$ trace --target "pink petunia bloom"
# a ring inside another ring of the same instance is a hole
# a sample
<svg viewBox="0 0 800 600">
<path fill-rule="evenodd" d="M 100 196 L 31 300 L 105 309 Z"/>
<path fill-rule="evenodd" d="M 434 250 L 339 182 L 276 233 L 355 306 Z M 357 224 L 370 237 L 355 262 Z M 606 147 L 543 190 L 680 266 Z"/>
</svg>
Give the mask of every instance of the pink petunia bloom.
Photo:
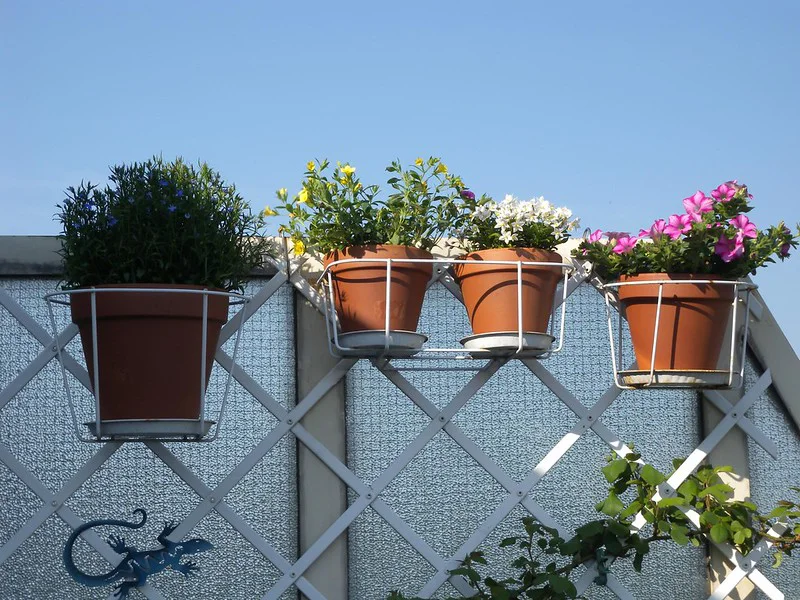
<svg viewBox="0 0 800 600">
<path fill-rule="evenodd" d="M 592 243 L 595 242 L 600 241 L 604 234 L 601 229 L 598 229 L 588 235 L 588 242 Z"/>
<path fill-rule="evenodd" d="M 613 252 L 617 254 L 623 254 L 631 251 L 636 244 L 639 240 L 639 238 L 635 236 L 625 236 L 621 236 L 621 237 L 617 239 L 615 247 L 613 248 Z"/>
<path fill-rule="evenodd" d="M 722 184 L 712 191 L 711 194 L 713 198 L 721 202 L 727 202 L 734 196 L 738 187 L 736 180 L 733 180 Z"/>
<path fill-rule="evenodd" d="M 704 192 L 698 190 L 694 195 L 683 200 L 683 204 L 686 210 L 687 214 L 693 215 L 692 219 L 695 221 L 700 221 L 703 213 L 711 212 L 713 209 L 713 199 L 705 196 Z"/>
<path fill-rule="evenodd" d="M 664 228 L 663 233 L 669 235 L 670 239 L 675 240 L 681 237 L 681 235 L 691 230 L 692 224 L 692 217 L 688 214 L 678 215 L 676 214 L 669 217 L 669 222 Z"/>
<path fill-rule="evenodd" d="M 628 232 L 614 231 L 608 231 L 604 234 L 611 242 L 615 242 L 620 238 L 629 236 Z"/>
<path fill-rule="evenodd" d="M 756 238 L 758 233 L 755 225 L 751 222 L 747 216 L 741 214 L 736 217 L 729 220 L 729 224 L 737 228 L 736 238 L 742 242 L 745 237 L 750 238 Z"/>
<path fill-rule="evenodd" d="M 657 219 L 651 226 L 650 230 L 641 229 L 639 233 L 640 239 L 649 237 L 653 240 L 658 240 L 664 235 L 664 231 L 667 225 L 666 221 L 662 219 Z"/>
<path fill-rule="evenodd" d="M 728 263 L 740 257 L 744 254 L 744 245 L 737 235 L 734 239 L 729 239 L 723 233 L 715 246 L 714 252 L 721 257 L 724 262 Z"/>
</svg>

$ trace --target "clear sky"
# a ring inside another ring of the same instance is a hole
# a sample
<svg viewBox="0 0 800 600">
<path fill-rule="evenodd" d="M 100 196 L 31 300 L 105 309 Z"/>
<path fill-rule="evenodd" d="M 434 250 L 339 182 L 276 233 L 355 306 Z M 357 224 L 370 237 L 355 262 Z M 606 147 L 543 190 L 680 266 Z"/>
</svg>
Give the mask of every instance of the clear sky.
<svg viewBox="0 0 800 600">
<path fill-rule="evenodd" d="M 696 1 L 477 2 L 467 1 L 357 2 L 57 1 L 0 0 L 0 235 L 58 234 L 53 215 L 66 187 L 84 180 L 105 181 L 109 165 L 145 159 L 156 153 L 208 161 L 258 209 L 273 201 L 276 188 L 298 189 L 305 163 L 313 157 L 347 161 L 356 166 L 364 184 L 386 182 L 384 167 L 395 157 L 407 163 L 418 156 L 439 155 L 477 194 L 539 196 L 572 209 L 586 227 L 634 231 L 683 208 L 681 198 L 734 178 L 749 185 L 756 208 L 750 216 L 757 225 L 800 221 L 800 1 Z M 755 280 L 796 350 L 800 350 L 800 256 L 760 272 Z"/>
</svg>

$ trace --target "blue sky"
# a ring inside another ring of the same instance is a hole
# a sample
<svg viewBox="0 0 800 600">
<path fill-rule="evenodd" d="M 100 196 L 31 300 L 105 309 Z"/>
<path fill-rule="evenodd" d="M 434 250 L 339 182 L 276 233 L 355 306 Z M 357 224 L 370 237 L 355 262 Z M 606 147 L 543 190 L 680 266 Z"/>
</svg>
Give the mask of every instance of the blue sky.
<svg viewBox="0 0 800 600">
<path fill-rule="evenodd" d="M 395 157 L 406 163 L 419 156 L 438 155 L 479 194 L 539 196 L 571 208 L 586 227 L 634 231 L 683 208 L 680 201 L 698 189 L 709 190 L 732 177 L 749 185 L 756 208 L 750 215 L 757 225 L 800 222 L 800 202 L 796 194 L 800 162 L 800 4 L 789 0 L 760 3 L 736 1 L 608 2 L 306 2 L 0 1 L 0 235 L 58 234 L 53 214 L 65 188 L 83 180 L 104 181 L 110 164 L 142 160 L 156 153 L 208 161 L 257 208 L 273 202 L 276 188 L 298 189 L 305 163 L 313 157 L 351 162 L 365 183 L 385 183 L 384 167 Z M 800 294 L 800 257 L 761 271 L 755 279 L 795 349 L 800 349 L 800 326 L 794 307 Z"/>
</svg>

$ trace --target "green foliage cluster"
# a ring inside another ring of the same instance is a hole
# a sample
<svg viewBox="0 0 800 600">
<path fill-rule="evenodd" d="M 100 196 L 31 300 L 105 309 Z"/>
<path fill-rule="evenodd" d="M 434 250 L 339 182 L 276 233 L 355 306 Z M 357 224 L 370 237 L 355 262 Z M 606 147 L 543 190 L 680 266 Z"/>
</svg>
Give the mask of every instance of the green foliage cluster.
<svg viewBox="0 0 800 600">
<path fill-rule="evenodd" d="M 351 246 L 381 244 L 407 245 L 430 250 L 460 216 L 456 200 L 464 186 L 460 178 L 451 174 L 440 158 L 430 157 L 426 160 L 419 158 L 409 168 L 404 168 L 399 161 L 393 161 L 385 170 L 392 175 L 386 183 L 393 191 L 383 201 L 377 198 L 380 188 L 376 185 L 364 186 L 355 174 L 356 169 L 348 164 L 338 163 L 328 176 L 330 164 L 327 160 L 308 162 L 300 192 L 290 199 L 285 187 L 277 192 L 278 201 L 277 212 L 288 215 L 288 222 L 281 225 L 279 231 L 293 240 L 295 253 L 299 254 L 307 250 L 316 250 L 323 253 Z"/>
<path fill-rule="evenodd" d="M 477 569 L 488 564 L 483 552 L 476 551 L 469 554 L 452 574 L 465 577 L 477 593 L 470 597 L 477 600 L 567 600 L 579 597 L 571 576 L 580 565 L 592 562 L 598 571 L 593 583 L 604 586 L 616 560 L 631 559 L 635 570 L 639 572 L 652 544 L 670 540 L 679 545 L 702 545 L 707 537 L 716 543 L 729 542 L 742 554 L 748 554 L 761 539 L 768 538 L 772 543 L 773 566 L 779 566 L 784 555 L 789 556 L 800 544 L 800 503 L 782 500 L 769 514 L 762 515 L 752 502 L 732 500 L 732 488 L 722 481 L 720 473 L 732 472 L 730 467 L 702 466 L 679 486 L 674 495 L 657 500 L 653 499 L 667 478 L 651 465 L 641 463 L 639 454 L 632 453 L 623 458 L 612 455 L 602 471 L 610 486 L 608 496 L 595 507 L 606 516 L 579 526 L 572 537 L 565 539 L 554 529 L 543 525 L 531 516 L 523 518 L 525 535 L 504 538 L 500 547 L 516 547 L 520 554 L 510 565 L 519 571 L 517 576 L 501 580 L 482 576 Z M 700 514 L 700 528 L 695 528 L 685 513 L 692 508 Z M 769 530 L 778 520 L 788 526 L 780 536 L 769 535 Z M 639 513 L 648 524 L 637 532 L 631 525 Z M 387 600 L 409 600 L 399 592 L 393 591 Z M 683 462 L 677 458 L 673 463 L 676 470 Z M 461 597 L 448 600 L 466 600 Z"/>
<path fill-rule="evenodd" d="M 226 290 L 242 289 L 249 272 L 261 263 L 269 249 L 267 240 L 260 236 L 264 218 L 252 212 L 233 185 L 227 185 L 216 172 L 205 163 L 199 163 L 197 168 L 179 158 L 168 163 L 158 156 L 144 162 L 111 167 L 110 182 L 104 189 L 88 182 L 69 188 L 57 215 L 63 227 L 61 254 L 64 260 L 65 289 L 110 284 L 156 283 L 197 285 Z"/>
</svg>

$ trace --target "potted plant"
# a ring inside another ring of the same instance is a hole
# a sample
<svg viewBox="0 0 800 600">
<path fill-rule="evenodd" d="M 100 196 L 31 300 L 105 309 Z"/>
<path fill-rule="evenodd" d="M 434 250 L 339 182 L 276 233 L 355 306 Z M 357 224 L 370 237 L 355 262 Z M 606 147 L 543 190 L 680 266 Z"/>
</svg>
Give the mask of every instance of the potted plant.
<svg viewBox="0 0 800 600">
<path fill-rule="evenodd" d="M 61 252 L 64 262 L 64 290 L 78 290 L 70 294 L 72 320 L 78 325 L 92 385 L 96 382 L 92 325 L 95 312 L 100 393 L 99 420 L 200 419 L 201 369 L 204 294 L 207 298 L 206 383 L 209 376 L 222 325 L 228 318 L 228 295 L 217 293 L 242 289 L 250 270 L 260 264 L 267 249 L 265 238 L 256 237 L 262 225 L 262 215 L 254 215 L 233 185 L 228 185 L 204 162 L 195 167 L 179 158 L 169 163 L 157 156 L 144 162 L 113 166 L 105 189 L 87 182 L 68 189 L 57 216 L 63 227 Z M 179 293 L 132 291 L 142 288 L 154 290 L 185 290 Z M 211 290 L 207 293 L 193 293 L 187 290 Z"/>
<path fill-rule="evenodd" d="M 684 212 L 657 221 L 637 234 L 596 231 L 588 235 L 575 251 L 575 256 L 589 261 L 595 273 L 606 281 L 618 281 L 619 301 L 628 321 L 638 368 L 643 371 L 678 372 L 704 372 L 717 370 L 721 347 L 738 286 L 733 284 L 776 258 L 784 260 L 800 239 L 800 227 L 796 236 L 782 223 L 759 231 L 746 214 L 752 209 L 747 188 L 733 180 L 720 185 L 707 196 L 702 190 L 683 200 Z M 660 310 L 659 327 L 655 331 L 656 315 Z M 656 346 L 655 361 L 651 360 L 654 342 Z"/>
<path fill-rule="evenodd" d="M 569 238 L 569 232 L 578 226 L 578 219 L 572 219 L 572 212 L 564 207 L 556 207 L 542 197 L 524 201 L 508 195 L 499 203 L 486 196 L 477 199 L 472 191 L 462 190 L 461 195 L 465 219 L 464 225 L 456 234 L 459 245 L 468 253 L 462 258 L 468 262 L 455 264 L 454 271 L 459 283 L 474 335 L 463 341 L 468 348 L 486 349 L 495 348 L 517 348 L 520 343 L 525 347 L 543 351 L 549 349 L 553 338 L 546 334 L 557 284 L 562 276 L 562 258 L 554 249 Z M 490 261 L 503 261 L 546 264 L 522 264 L 519 275 L 517 264 L 497 264 Z"/>
<path fill-rule="evenodd" d="M 389 331 L 415 333 L 426 287 L 432 274 L 432 262 L 403 262 L 432 259 L 431 251 L 458 214 L 456 200 L 463 185 L 458 177 L 451 174 L 439 158 L 431 157 L 426 160 L 419 158 L 407 169 L 396 160 L 386 169 L 391 175 L 388 184 L 392 191 L 385 200 L 378 200 L 379 185 L 363 186 L 350 163 L 338 163 L 331 171 L 328 160 L 308 162 L 300 192 L 290 200 L 285 188 L 278 191 L 279 209 L 290 217 L 278 230 L 291 239 L 295 255 L 310 251 L 324 253 L 324 264 L 332 276 L 332 291 L 335 309 L 342 333 L 385 331 L 387 315 Z M 391 307 L 386 304 L 387 259 L 392 259 L 390 282 Z"/>
</svg>

